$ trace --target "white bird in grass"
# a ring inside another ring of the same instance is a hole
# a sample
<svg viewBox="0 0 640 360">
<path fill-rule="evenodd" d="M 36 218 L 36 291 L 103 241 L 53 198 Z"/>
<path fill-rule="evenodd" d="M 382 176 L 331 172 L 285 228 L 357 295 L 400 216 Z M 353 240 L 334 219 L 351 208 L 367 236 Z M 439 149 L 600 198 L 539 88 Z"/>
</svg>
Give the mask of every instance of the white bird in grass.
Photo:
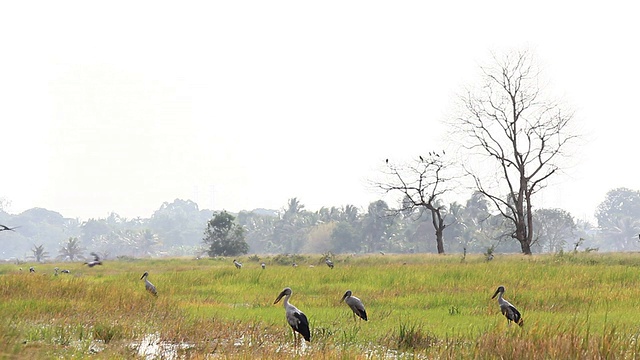
<svg viewBox="0 0 640 360">
<path fill-rule="evenodd" d="M 325 262 L 329 268 L 333 269 L 334 268 L 334 264 L 330 259 L 326 259 Z"/>
<path fill-rule="evenodd" d="M 234 259 L 233 262 L 235 266 L 237 269 L 241 269 L 243 265 L 241 265 L 243 264 Z"/>
<path fill-rule="evenodd" d="M 262 263 L 261 264 L 262 269 L 265 269 L 266 268 L 266 264 L 264 262 Z"/>
<path fill-rule="evenodd" d="M 503 298 L 503 293 L 504 295 L 505 290 L 504 286 L 499 286 L 496 291 L 492 297 L 492 299 L 498 296 L 498 303 L 500 307 L 502 314 L 507 318 L 509 326 L 512 321 L 516 323 L 520 326 L 523 326 L 523 321 L 522 317 L 520 313 L 510 302 Z"/>
<path fill-rule="evenodd" d="M 147 273 L 149 272 L 144 272 L 144 273 L 140 279 L 142 280 L 143 278 L 145 281 L 145 286 L 146 290 L 155 296 L 157 296 L 157 291 L 155 286 L 150 282 L 149 282 L 147 278 L 149 274 Z"/>
<path fill-rule="evenodd" d="M 276 304 L 284 297 L 284 305 L 286 317 L 288 323 L 294 331 L 294 339 L 298 340 L 297 339 L 296 332 L 301 334 L 306 341 L 310 342 L 310 336 L 309 323 L 307 318 L 305 314 L 293 305 L 289 303 L 289 299 L 292 294 L 292 289 L 286 286 L 273 303 Z"/>
<path fill-rule="evenodd" d="M 368 321 L 367 314 L 364 306 L 362 302 L 358 297 L 352 296 L 352 290 L 347 290 L 340 301 L 344 301 L 350 307 L 353 312 L 354 316 L 354 320 L 356 320 L 355 315 L 366 321 Z"/>
</svg>

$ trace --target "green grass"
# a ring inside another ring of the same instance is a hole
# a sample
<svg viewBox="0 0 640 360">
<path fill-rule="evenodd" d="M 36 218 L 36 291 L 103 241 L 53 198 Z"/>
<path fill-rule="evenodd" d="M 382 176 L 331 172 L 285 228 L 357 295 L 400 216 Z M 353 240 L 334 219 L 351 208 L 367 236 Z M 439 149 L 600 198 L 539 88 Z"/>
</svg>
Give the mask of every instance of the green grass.
<svg viewBox="0 0 640 360">
<path fill-rule="evenodd" d="M 263 257 L 268 269 L 262 270 L 258 262 L 243 258 L 244 268 L 236 270 L 230 259 L 172 259 L 105 262 L 102 267 L 87 268 L 78 263 L 22 264 L 24 270 L 33 264 L 38 272 L 31 274 L 11 264 L 0 265 L 0 358 L 74 358 L 115 359 L 144 358 L 139 346 L 141 342 L 159 343 L 167 352 L 156 351 L 158 359 L 176 355 L 193 359 L 216 358 L 296 358 L 302 355 L 314 358 L 383 358 L 403 354 L 410 357 L 465 359 L 472 358 L 577 359 L 640 358 L 640 254 L 581 254 L 529 256 L 499 256 L 487 263 L 482 256 L 469 256 L 463 261 L 456 255 L 413 255 L 337 256 L 333 271 L 324 265 L 319 255 L 302 257 L 297 268 L 281 265 L 269 257 Z M 285 321 L 282 305 L 272 303 L 285 285 L 293 289 L 292 302 L 307 314 L 311 325 L 312 341 L 310 345 L 294 347 L 293 337 Z M 522 311 L 525 327 L 509 326 L 491 296 L 499 284 L 506 287 L 505 296 Z M 365 303 L 370 322 L 354 321 L 349 308 L 339 300 L 348 288 Z M 144 271 L 149 271 L 149 279 L 158 289 L 157 299 L 146 292 L 140 277 Z M 71 269 L 71 274 L 52 275 L 55 266 Z"/>
</svg>

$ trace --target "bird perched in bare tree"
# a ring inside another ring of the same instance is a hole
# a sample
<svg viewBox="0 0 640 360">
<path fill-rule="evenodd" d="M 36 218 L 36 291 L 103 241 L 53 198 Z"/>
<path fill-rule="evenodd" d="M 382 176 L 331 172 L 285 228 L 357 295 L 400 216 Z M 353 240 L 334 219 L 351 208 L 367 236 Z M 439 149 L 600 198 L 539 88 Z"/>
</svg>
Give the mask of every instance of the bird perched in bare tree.
<svg viewBox="0 0 640 360">
<path fill-rule="evenodd" d="M 0 231 L 13 231 L 15 232 L 14 228 L 15 229 L 19 227 L 15 226 L 17 227 L 11 227 L 11 228 L 5 225 L 0 224 Z"/>
<path fill-rule="evenodd" d="M 350 308 L 353 312 L 355 321 L 355 315 L 366 321 L 368 321 L 367 314 L 364 306 L 362 302 L 358 297 L 352 296 L 352 290 L 347 290 L 340 301 L 344 301 Z"/>
<path fill-rule="evenodd" d="M 149 274 L 147 273 L 149 272 L 144 272 L 144 273 L 140 279 L 144 279 L 145 283 L 145 288 L 147 291 L 155 296 L 157 296 L 157 291 L 155 286 L 150 282 L 149 282 L 147 278 Z"/>
<path fill-rule="evenodd" d="M 88 262 L 82 263 L 87 265 L 90 267 L 92 267 L 98 265 L 102 265 L 102 262 L 99 257 L 95 252 L 91 252 L 93 253 L 89 253 L 94 257 L 94 260 Z"/>
</svg>

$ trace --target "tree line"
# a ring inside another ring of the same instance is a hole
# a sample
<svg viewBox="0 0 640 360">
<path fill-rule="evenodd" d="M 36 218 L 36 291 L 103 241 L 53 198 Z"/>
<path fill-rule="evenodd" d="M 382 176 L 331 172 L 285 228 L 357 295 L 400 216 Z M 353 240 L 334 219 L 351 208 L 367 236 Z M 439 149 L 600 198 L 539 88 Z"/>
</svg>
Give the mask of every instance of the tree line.
<svg viewBox="0 0 640 360">
<path fill-rule="evenodd" d="M 324 207 L 316 211 L 308 211 L 298 198 L 292 198 L 279 210 L 258 209 L 231 214 L 225 211 L 202 210 L 192 201 L 179 199 L 165 203 L 149 218 L 126 219 L 112 212 L 108 217 L 82 221 L 66 218 L 53 211 L 37 208 L 13 216 L 0 209 L 0 223 L 20 226 L 14 231 L 0 232 L 3 258 L 36 261 L 53 260 L 83 261 L 93 251 L 107 259 L 121 257 L 202 256 L 230 256 L 241 253 L 262 254 L 341 253 L 439 253 L 431 210 L 420 208 L 409 210 L 402 207 L 390 207 L 384 200 L 373 201 L 365 210 L 354 206 Z M 576 218 L 563 209 L 538 209 L 534 211 L 535 232 L 532 253 L 583 251 L 640 251 L 638 232 L 640 225 L 640 191 L 617 187 L 608 192 L 595 211 L 596 224 Z M 476 192 L 465 201 L 447 204 L 437 203 L 446 226 L 443 230 L 443 245 L 446 253 L 521 253 L 519 242 L 511 237 L 514 228 L 493 206 L 483 193 Z"/>
</svg>

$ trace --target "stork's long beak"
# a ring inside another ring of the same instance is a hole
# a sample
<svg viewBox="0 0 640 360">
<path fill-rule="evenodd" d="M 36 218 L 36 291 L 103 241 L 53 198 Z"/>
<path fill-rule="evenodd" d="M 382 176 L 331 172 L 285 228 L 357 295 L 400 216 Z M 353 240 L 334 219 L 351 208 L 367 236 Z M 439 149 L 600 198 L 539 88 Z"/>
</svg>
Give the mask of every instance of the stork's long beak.
<svg viewBox="0 0 640 360">
<path fill-rule="evenodd" d="M 341 302 L 344 301 L 347 296 L 347 293 L 345 293 L 342 298 L 341 301 Z"/>
<path fill-rule="evenodd" d="M 146 272 L 141 276 L 140 280 L 141 278 L 141 281 L 144 277 L 148 275 Z"/>
<path fill-rule="evenodd" d="M 498 295 L 499 291 L 500 290 L 496 290 L 496 291 L 491 298 L 492 299 L 493 299 Z"/>
<path fill-rule="evenodd" d="M 278 303 L 285 294 L 285 293 L 283 290 L 278 296 L 274 302 L 274 304 Z"/>
</svg>

